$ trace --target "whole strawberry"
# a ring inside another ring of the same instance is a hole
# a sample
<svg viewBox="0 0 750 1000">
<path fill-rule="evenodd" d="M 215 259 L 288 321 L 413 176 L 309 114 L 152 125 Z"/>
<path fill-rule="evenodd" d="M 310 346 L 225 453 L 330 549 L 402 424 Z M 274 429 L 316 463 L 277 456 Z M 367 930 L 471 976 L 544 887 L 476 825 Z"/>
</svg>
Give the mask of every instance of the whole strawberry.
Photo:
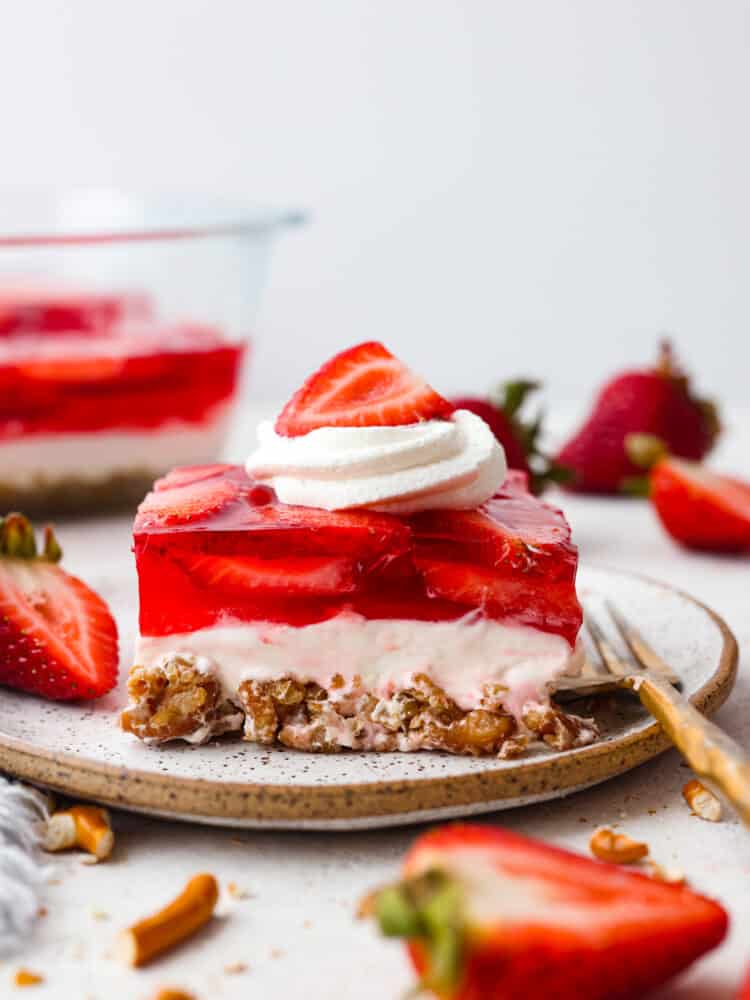
<svg viewBox="0 0 750 1000">
<path fill-rule="evenodd" d="M 658 362 L 654 368 L 621 373 L 605 385 L 595 401 L 593 410 L 583 426 L 558 454 L 557 462 L 571 470 L 570 488 L 582 492 L 611 494 L 646 492 L 643 471 L 626 454 L 625 437 L 631 434 L 649 434 L 661 439 L 672 455 L 699 461 L 711 450 L 721 428 L 714 403 L 692 395 L 688 378 L 676 363 L 670 343 L 665 341 L 661 346 Z"/>
<path fill-rule="evenodd" d="M 529 476 L 533 492 L 538 493 L 551 482 L 564 482 L 567 478 L 565 470 L 548 459 L 539 449 L 538 441 L 542 425 L 541 412 L 529 421 L 524 420 L 521 412 L 529 395 L 539 387 L 538 382 L 519 380 L 503 383 L 490 400 L 472 397 L 458 398 L 451 401 L 454 408 L 469 410 L 485 421 L 505 451 L 508 468 L 526 472 Z"/>
</svg>

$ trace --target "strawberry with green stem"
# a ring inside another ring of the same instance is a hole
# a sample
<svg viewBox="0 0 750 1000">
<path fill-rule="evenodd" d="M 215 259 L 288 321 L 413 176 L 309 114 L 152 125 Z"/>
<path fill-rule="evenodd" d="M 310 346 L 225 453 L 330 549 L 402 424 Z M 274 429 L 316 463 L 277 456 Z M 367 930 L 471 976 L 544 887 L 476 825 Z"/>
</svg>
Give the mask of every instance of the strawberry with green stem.
<svg viewBox="0 0 750 1000">
<path fill-rule="evenodd" d="M 648 434 L 662 439 L 673 455 L 690 460 L 701 460 L 712 448 L 720 431 L 718 412 L 713 402 L 694 395 L 688 377 L 678 364 L 669 341 L 663 341 L 656 365 L 648 369 L 619 373 L 602 388 L 585 423 L 557 454 L 557 461 L 572 472 L 570 488 L 579 492 L 608 494 L 627 493 L 643 493 L 643 472 L 632 460 L 624 444 L 630 434 Z"/>
<path fill-rule="evenodd" d="M 42 551 L 38 552 L 34 529 L 22 514 L 11 513 L 0 519 L 0 684 L 59 700 L 90 699 L 103 695 L 113 687 L 117 680 L 118 646 L 116 625 L 105 602 L 81 580 L 67 573 L 58 564 L 63 554 L 51 528 L 45 528 Z"/>
<path fill-rule="evenodd" d="M 404 938 L 423 987 L 444 1000 L 633 1000 L 670 979 L 724 939 L 729 919 L 721 906 L 681 885 L 659 882 L 637 872 L 586 858 L 497 828 L 456 824 L 434 830 L 418 838 L 406 859 L 402 879 L 367 898 L 365 912 L 373 913 L 385 935 Z"/>
</svg>

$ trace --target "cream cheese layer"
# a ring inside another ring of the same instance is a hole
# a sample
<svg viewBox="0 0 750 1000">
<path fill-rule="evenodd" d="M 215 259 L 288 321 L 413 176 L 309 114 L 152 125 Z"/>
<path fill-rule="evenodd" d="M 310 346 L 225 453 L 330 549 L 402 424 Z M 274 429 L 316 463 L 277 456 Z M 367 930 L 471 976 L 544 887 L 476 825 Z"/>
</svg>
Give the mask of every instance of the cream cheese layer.
<svg viewBox="0 0 750 1000">
<path fill-rule="evenodd" d="M 580 658 L 562 637 L 525 626 L 500 623 L 471 614 L 451 622 L 369 619 L 349 612 L 321 622 L 299 627 L 273 623 L 229 623 L 188 633 L 154 637 L 144 635 L 137 640 L 135 663 L 148 668 L 175 654 L 192 654 L 219 676 L 226 696 L 231 700 L 244 680 L 266 681 L 286 677 L 317 684 L 329 691 L 337 674 L 347 688 L 358 682 L 378 698 L 390 698 L 397 692 L 413 686 L 417 675 L 426 675 L 465 711 L 479 706 L 487 685 L 499 685 L 506 689 L 501 701 L 508 712 L 520 719 L 526 706 L 546 703 L 557 678 L 566 673 L 576 673 L 580 668 Z"/>
<path fill-rule="evenodd" d="M 94 482 L 118 473 L 143 472 L 159 475 L 176 466 L 215 461 L 221 452 L 227 428 L 227 409 L 223 407 L 199 425 L 170 422 L 150 430 L 84 432 L 28 435 L 20 438 L 0 439 L 0 482 L 5 486 L 24 488 L 47 484 L 67 478 Z"/>
</svg>

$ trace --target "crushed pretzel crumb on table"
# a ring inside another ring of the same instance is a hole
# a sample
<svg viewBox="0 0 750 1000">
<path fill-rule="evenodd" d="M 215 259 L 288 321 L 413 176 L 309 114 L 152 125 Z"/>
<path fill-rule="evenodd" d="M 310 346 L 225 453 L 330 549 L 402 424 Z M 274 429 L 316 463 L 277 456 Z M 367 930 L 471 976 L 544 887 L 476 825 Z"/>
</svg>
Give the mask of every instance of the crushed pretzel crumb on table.
<svg viewBox="0 0 750 1000">
<path fill-rule="evenodd" d="M 29 987 L 39 985 L 45 982 L 44 977 L 40 974 L 24 968 L 20 968 L 16 972 L 13 978 L 13 984 L 17 987 Z"/>
<path fill-rule="evenodd" d="M 236 962 L 225 965 L 224 970 L 225 974 L 232 975 L 241 974 L 248 971 L 248 965 L 243 962 Z"/>
</svg>

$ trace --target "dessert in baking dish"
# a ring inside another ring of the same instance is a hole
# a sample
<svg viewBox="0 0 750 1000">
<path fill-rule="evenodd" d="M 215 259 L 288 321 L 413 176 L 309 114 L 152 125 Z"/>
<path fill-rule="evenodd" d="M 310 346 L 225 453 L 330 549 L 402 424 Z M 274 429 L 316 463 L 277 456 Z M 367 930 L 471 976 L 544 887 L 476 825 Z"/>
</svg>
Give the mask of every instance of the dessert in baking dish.
<svg viewBox="0 0 750 1000">
<path fill-rule="evenodd" d="M 16 291 L 0 290 L 0 510 L 23 509 L 29 512 L 72 512 L 127 505 L 140 499 L 153 481 L 176 463 L 213 461 L 223 445 L 230 405 L 236 390 L 243 349 L 216 329 L 193 324 L 169 325 L 151 318 L 148 303 L 141 296 Z"/>
<path fill-rule="evenodd" d="M 575 589 L 577 556 L 564 515 L 528 493 L 525 475 L 507 470 L 503 451 L 485 423 L 474 414 L 456 410 L 379 344 L 363 344 L 336 357 L 311 377 L 274 423 L 259 427 L 259 446 L 243 467 L 222 465 L 176 469 L 157 483 L 139 508 L 133 533 L 140 592 L 140 635 L 129 683 L 131 703 L 123 715 L 123 728 L 148 741 L 180 738 L 198 743 L 223 732 L 239 730 L 247 740 L 308 750 L 439 750 L 468 754 L 518 754 L 535 738 L 563 748 L 592 740 L 592 725 L 553 706 L 549 694 L 560 675 L 577 670 L 576 642 L 582 616 Z"/>
</svg>

